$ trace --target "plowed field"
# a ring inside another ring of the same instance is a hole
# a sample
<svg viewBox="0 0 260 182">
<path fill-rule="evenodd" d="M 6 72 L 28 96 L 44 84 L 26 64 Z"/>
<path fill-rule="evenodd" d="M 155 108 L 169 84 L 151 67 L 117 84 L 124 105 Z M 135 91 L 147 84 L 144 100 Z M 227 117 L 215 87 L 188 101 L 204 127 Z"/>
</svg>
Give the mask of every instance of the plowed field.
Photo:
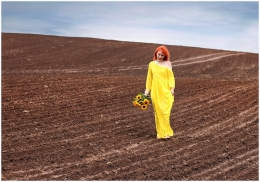
<svg viewBox="0 0 260 182">
<path fill-rule="evenodd" d="M 148 63 L 152 60 L 153 53 L 158 44 L 137 43 L 85 38 L 62 37 L 26 34 L 14 34 L 2 33 L 2 152 L 2 180 L 259 180 L 259 156 L 258 141 L 259 137 L 258 92 L 258 54 L 168 45 L 170 53 L 176 80 L 175 101 L 172 110 L 171 125 L 175 133 L 174 137 L 169 140 L 156 140 L 156 135 L 152 104 L 144 111 L 132 106 L 132 100 L 137 93 L 144 91 Z"/>
</svg>

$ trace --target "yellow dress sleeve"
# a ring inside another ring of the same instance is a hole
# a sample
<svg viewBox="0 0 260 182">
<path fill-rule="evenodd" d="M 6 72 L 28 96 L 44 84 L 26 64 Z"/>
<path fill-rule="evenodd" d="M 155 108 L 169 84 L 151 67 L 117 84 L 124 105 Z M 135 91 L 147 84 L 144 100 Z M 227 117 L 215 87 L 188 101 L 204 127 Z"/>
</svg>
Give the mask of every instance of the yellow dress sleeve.
<svg viewBox="0 0 260 182">
<path fill-rule="evenodd" d="M 151 90 L 152 84 L 153 74 L 152 73 L 151 62 L 148 67 L 147 79 L 146 80 L 146 88 L 149 92 Z"/>
<path fill-rule="evenodd" d="M 169 84 L 169 88 L 175 88 L 175 78 L 172 70 L 169 69 L 168 72 L 168 78 Z"/>
</svg>

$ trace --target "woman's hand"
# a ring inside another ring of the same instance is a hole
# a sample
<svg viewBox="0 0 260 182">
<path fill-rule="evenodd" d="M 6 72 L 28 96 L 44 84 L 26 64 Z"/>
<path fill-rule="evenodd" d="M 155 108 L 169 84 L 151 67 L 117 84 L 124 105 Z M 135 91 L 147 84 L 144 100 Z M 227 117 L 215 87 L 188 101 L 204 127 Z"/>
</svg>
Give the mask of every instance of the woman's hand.
<svg viewBox="0 0 260 182">
<path fill-rule="evenodd" d="M 174 94 L 174 88 L 171 88 L 171 92 L 173 96 Z"/>
<path fill-rule="evenodd" d="M 144 93 L 145 96 L 148 96 L 150 91 L 146 89 Z"/>
</svg>

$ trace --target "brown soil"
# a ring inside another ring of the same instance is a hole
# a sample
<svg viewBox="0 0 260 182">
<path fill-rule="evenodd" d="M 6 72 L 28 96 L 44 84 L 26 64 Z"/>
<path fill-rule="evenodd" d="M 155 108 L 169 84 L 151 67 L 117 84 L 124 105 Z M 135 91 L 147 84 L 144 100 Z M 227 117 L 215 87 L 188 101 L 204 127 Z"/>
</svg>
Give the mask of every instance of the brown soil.
<svg viewBox="0 0 260 182">
<path fill-rule="evenodd" d="M 176 79 L 175 102 L 172 110 L 171 123 L 175 136 L 169 140 L 156 140 L 155 128 L 152 105 L 145 112 L 133 106 L 131 101 L 137 93 L 144 91 L 147 68 L 157 44 L 148 44 L 85 38 L 62 37 L 26 34 L 16 34 L 2 33 L 2 180 L 258 180 L 258 152 L 258 121 L 258 54 L 251 53 L 178 46 L 168 46 Z"/>
</svg>

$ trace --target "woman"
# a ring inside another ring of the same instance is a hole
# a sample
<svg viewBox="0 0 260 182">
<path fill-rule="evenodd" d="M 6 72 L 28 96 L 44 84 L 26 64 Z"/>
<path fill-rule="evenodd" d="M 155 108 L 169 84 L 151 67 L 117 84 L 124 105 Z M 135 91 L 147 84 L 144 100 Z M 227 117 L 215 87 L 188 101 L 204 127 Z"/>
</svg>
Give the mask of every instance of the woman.
<svg viewBox="0 0 260 182">
<path fill-rule="evenodd" d="M 156 128 L 157 132 L 157 139 L 167 139 L 173 136 L 174 133 L 170 125 L 170 116 L 171 110 L 174 100 L 175 79 L 173 74 L 171 61 L 169 61 L 170 55 L 168 49 L 164 46 L 159 46 L 155 51 L 153 60 L 149 64 L 146 82 L 146 89 L 144 95 L 147 96 L 151 91 L 151 97 L 154 110 Z"/>
</svg>

